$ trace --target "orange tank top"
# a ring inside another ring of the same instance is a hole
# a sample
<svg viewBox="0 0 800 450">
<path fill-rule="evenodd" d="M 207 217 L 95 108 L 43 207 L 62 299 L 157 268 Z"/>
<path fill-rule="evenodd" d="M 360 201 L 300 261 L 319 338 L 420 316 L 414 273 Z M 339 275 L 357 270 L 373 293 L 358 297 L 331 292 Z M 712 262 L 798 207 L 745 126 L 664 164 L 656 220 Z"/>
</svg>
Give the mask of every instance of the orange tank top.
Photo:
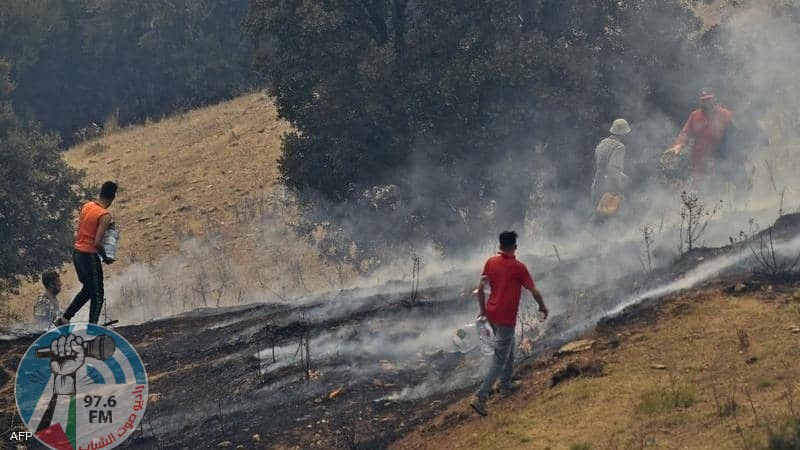
<svg viewBox="0 0 800 450">
<path fill-rule="evenodd" d="M 86 253 L 96 253 L 96 248 L 94 244 L 100 218 L 105 214 L 109 214 L 108 210 L 94 201 L 89 201 L 81 209 L 79 217 L 77 230 L 74 248 L 79 251 Z"/>
</svg>

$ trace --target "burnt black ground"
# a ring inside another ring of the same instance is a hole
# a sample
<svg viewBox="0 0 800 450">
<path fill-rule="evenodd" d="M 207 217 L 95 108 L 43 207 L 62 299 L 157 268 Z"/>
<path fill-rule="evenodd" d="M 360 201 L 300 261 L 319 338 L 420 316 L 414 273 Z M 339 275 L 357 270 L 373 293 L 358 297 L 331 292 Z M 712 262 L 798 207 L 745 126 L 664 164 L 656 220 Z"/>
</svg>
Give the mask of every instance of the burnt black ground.
<svg viewBox="0 0 800 450">
<path fill-rule="evenodd" d="M 423 350 L 404 361 L 394 361 L 381 367 L 381 355 L 318 355 L 312 347 L 312 367 L 320 374 L 307 381 L 299 360 L 262 376 L 256 352 L 275 342 L 276 346 L 298 345 L 304 334 L 314 339 L 340 329 L 340 339 L 347 340 L 348 333 L 363 333 L 358 339 L 370 339 L 394 332 L 390 338 L 403 339 L 402 331 L 390 330 L 383 325 L 403 322 L 422 323 L 438 318 L 473 314 L 476 307 L 470 292 L 473 277 L 445 273 L 440 286 L 421 290 L 421 301 L 407 306 L 409 294 L 404 283 L 394 282 L 379 289 L 344 291 L 300 305 L 266 304 L 208 310 L 116 329 L 136 347 L 146 364 L 152 392 L 161 397 L 149 405 L 141 431 L 122 445 L 129 448 L 215 448 L 222 440 L 255 448 L 283 446 L 309 448 L 352 447 L 356 442 L 362 448 L 381 448 L 444 410 L 447 406 L 469 394 L 474 387 L 473 383 L 411 401 L 380 400 L 386 396 L 431 379 L 445 383 L 457 370 L 476 362 L 477 356 L 453 354 L 446 341 L 438 351 Z M 550 298 L 576 299 L 549 320 L 544 338 L 537 342 L 534 356 L 545 354 L 593 327 L 593 323 L 575 326 L 616 306 L 620 300 L 668 282 L 704 262 L 742 249 L 741 245 L 717 249 L 699 249 L 650 274 L 622 266 L 613 252 L 558 262 L 534 257 L 522 258 L 533 268 L 537 282 Z M 21 430 L 13 398 L 13 377 L 20 357 L 37 336 L 25 336 L 0 341 L 0 431 L 0 445 L 7 445 L 11 430 Z M 788 217 L 776 226 L 775 238 L 785 238 L 796 235 L 800 224 L 798 217 Z M 599 267 L 607 273 L 601 278 L 578 276 Z M 631 307 L 618 317 L 636 321 L 637 307 Z M 728 269 L 727 274 L 750 270 L 744 263 Z M 337 313 L 331 306 L 344 306 L 344 312 Z M 410 326 L 406 333 L 425 333 Z M 260 435 L 260 443 L 250 441 L 254 434 Z M 603 326 L 614 326 L 614 320 L 605 320 Z M 343 387 L 338 395 L 330 398 L 331 393 Z"/>
</svg>

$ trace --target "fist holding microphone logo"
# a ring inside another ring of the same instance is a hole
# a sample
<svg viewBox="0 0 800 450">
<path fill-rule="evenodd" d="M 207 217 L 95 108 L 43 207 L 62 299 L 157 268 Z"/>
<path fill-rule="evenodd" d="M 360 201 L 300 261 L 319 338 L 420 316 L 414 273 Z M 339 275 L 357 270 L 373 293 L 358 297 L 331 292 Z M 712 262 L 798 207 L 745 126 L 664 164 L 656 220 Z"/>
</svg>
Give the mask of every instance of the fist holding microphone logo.
<svg viewBox="0 0 800 450">
<path fill-rule="evenodd" d="M 43 335 L 29 348 L 20 362 L 15 385 L 15 395 L 19 412 L 28 429 L 41 442 L 49 448 L 79 450 L 107 449 L 115 447 L 131 436 L 138 427 L 145 410 L 148 392 L 147 378 L 141 359 L 127 340 L 110 329 L 95 324 L 72 324 L 53 329 Z"/>
<path fill-rule="evenodd" d="M 86 341 L 80 336 L 70 334 L 66 336 L 60 336 L 51 341 L 50 348 L 38 349 L 36 353 L 36 358 L 51 358 L 50 370 L 56 376 L 54 384 L 54 395 L 68 395 L 75 394 L 75 373 L 84 364 L 86 357 L 104 360 L 113 354 L 116 348 L 113 338 L 104 334 L 90 341 Z"/>
</svg>

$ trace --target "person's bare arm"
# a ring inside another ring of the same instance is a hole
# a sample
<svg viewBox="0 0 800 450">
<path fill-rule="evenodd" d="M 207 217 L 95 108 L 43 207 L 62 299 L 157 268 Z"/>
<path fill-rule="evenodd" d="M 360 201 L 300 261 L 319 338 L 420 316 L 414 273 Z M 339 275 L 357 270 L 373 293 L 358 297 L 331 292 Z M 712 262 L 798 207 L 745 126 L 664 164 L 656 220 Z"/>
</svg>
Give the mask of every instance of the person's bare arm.
<svg viewBox="0 0 800 450">
<path fill-rule="evenodd" d="M 688 139 L 691 131 L 691 127 L 693 119 L 693 115 L 690 114 L 689 118 L 688 118 L 676 139 L 673 145 L 669 150 L 674 151 L 675 154 L 679 154 L 682 150 Z"/>
<path fill-rule="evenodd" d="M 112 219 L 111 214 L 105 214 L 100 217 L 94 243 L 97 252 L 101 257 L 103 261 L 109 264 L 114 260 L 107 258 L 103 245 L 103 241 L 104 235 L 108 228 L 110 224 Z"/>
<path fill-rule="evenodd" d="M 545 320 L 549 316 L 549 311 L 544 302 L 543 296 L 538 289 L 534 285 L 534 287 L 528 289 L 536 301 L 539 307 L 539 311 L 543 314 Z"/>
<path fill-rule="evenodd" d="M 485 293 L 484 289 L 486 282 L 486 277 L 482 276 L 477 290 L 478 306 L 479 304 L 480 315 L 485 317 L 486 313 L 485 304 Z"/>
</svg>

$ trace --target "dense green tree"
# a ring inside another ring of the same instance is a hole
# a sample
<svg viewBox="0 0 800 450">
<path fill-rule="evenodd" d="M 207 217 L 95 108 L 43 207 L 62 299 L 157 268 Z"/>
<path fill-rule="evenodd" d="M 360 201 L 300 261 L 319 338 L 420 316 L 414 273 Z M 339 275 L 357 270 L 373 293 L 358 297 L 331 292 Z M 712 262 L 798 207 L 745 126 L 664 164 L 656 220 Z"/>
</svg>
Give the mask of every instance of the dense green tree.
<svg viewBox="0 0 800 450">
<path fill-rule="evenodd" d="M 58 131 L 68 142 L 74 129 L 96 122 L 100 124 L 113 114 L 123 124 L 161 116 L 181 109 L 199 106 L 215 102 L 257 85 L 260 79 L 252 68 L 252 44 L 241 34 L 241 24 L 248 12 L 248 0 L 103 0 L 48 0 L 39 2 L 3 2 L 0 8 L 0 55 L 12 63 L 12 76 L 18 85 L 11 98 L 19 114 L 40 121 L 45 129 Z"/>
<path fill-rule="evenodd" d="M 14 87 L 8 75 L 10 65 L 0 58 L 0 238 L 0 292 L 18 287 L 20 277 L 36 277 L 41 271 L 58 266 L 65 260 L 71 247 L 74 214 L 78 207 L 81 193 L 80 182 L 81 174 L 68 166 L 60 154 L 57 135 L 44 134 L 35 126 L 21 123 L 14 113 L 7 98 Z"/>
<path fill-rule="evenodd" d="M 0 2 L 0 55 L 13 64 L 11 68 L 14 76 L 27 70 L 38 61 L 47 42 L 53 35 L 62 31 L 64 27 L 61 0 L 42 0 L 38 1 L 16 1 Z"/>
<path fill-rule="evenodd" d="M 695 91 L 704 81 L 698 62 L 698 50 L 688 38 L 702 25 L 685 3 L 678 0 L 588 0 L 515 0 L 421 1 L 399 0 L 255 0 L 247 28 L 259 40 L 263 70 L 270 81 L 281 116 L 289 120 L 296 130 L 284 137 L 281 170 L 287 184 L 315 206 L 310 223 L 325 223 L 329 218 L 344 224 L 362 248 L 378 243 L 429 238 L 450 248 L 498 227 L 521 223 L 533 187 L 565 193 L 562 204 L 549 207 L 576 208 L 575 200 L 587 189 L 591 179 L 593 147 L 615 117 L 658 111 L 662 116 L 679 118 L 687 112 Z M 666 126 L 647 137 L 654 141 L 673 131 Z M 537 199 L 540 217 L 548 215 L 547 199 Z M 699 71 L 695 81 L 686 84 L 686 72 Z"/>
</svg>

